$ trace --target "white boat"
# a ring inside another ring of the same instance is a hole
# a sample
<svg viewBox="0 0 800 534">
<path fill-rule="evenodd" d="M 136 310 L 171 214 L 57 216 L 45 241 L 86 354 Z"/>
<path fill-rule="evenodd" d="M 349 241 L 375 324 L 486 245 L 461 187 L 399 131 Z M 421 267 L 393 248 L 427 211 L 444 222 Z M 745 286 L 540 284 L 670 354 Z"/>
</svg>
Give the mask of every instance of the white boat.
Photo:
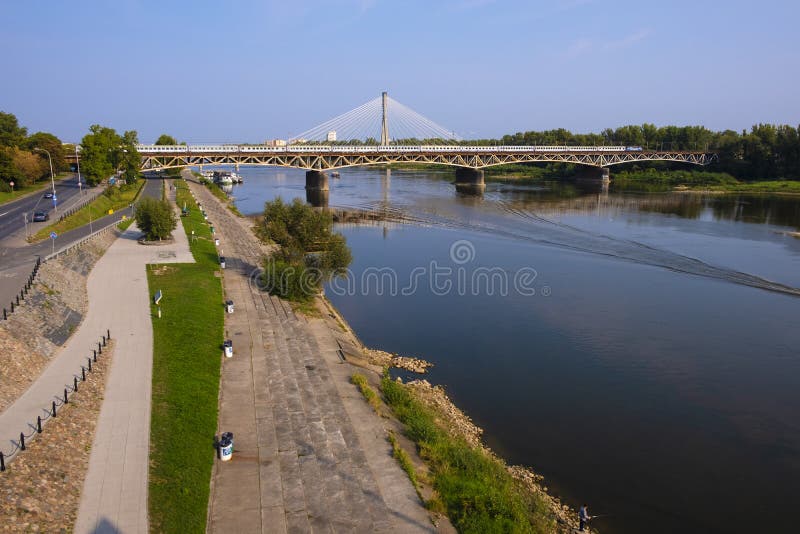
<svg viewBox="0 0 800 534">
<path fill-rule="evenodd" d="M 229 171 L 213 171 L 213 181 L 218 184 L 223 185 L 231 185 L 234 183 L 233 174 L 236 174 Z"/>
</svg>

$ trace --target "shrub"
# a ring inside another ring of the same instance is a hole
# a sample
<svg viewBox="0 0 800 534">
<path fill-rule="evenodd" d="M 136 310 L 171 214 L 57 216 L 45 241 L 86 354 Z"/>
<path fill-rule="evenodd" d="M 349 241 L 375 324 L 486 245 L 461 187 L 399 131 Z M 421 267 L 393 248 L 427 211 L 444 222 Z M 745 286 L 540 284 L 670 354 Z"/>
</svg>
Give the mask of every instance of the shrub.
<svg viewBox="0 0 800 534">
<path fill-rule="evenodd" d="M 136 211 L 136 221 L 139 228 L 145 235 L 146 239 L 151 240 L 159 240 L 171 237 L 171 233 L 177 227 L 177 218 L 169 202 L 162 200 L 157 200 L 147 196 L 138 203 Z"/>
<path fill-rule="evenodd" d="M 343 236 L 332 231 L 333 222 L 332 215 L 328 212 L 317 210 L 297 199 L 290 204 L 284 203 L 280 197 L 275 200 L 266 203 L 263 217 L 258 226 L 257 232 L 260 239 L 280 245 L 280 251 L 267 258 L 264 265 L 265 271 L 262 281 L 266 289 L 275 295 L 295 301 L 307 301 L 318 292 L 323 281 L 330 276 L 342 275 L 352 260 L 352 255 Z"/>
</svg>

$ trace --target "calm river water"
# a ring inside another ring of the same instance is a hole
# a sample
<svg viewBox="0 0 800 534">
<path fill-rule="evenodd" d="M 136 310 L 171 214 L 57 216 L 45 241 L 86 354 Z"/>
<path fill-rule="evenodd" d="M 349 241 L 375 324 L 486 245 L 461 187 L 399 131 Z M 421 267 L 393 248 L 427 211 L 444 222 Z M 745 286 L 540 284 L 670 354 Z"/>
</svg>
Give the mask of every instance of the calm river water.
<svg viewBox="0 0 800 534">
<path fill-rule="evenodd" d="M 610 514 L 594 524 L 605 532 L 788 532 L 797 530 L 796 508 L 800 498 L 800 296 L 800 240 L 783 234 L 800 227 L 800 199 L 659 194 L 603 194 L 598 187 L 557 184 L 547 187 L 488 184 L 482 197 L 456 194 L 450 173 L 344 169 L 339 180 L 331 180 L 330 206 L 373 209 L 414 223 L 367 226 L 340 225 L 353 251 L 352 277 L 329 286 L 326 293 L 367 345 L 435 362 L 428 380 L 444 385 L 453 398 L 486 432 L 486 442 L 511 463 L 528 465 L 545 476 L 545 484 L 574 507 L 586 501 L 594 514 Z M 233 190 L 241 211 L 260 212 L 266 199 L 305 197 L 303 171 L 255 167 L 241 171 L 246 183 Z"/>
</svg>

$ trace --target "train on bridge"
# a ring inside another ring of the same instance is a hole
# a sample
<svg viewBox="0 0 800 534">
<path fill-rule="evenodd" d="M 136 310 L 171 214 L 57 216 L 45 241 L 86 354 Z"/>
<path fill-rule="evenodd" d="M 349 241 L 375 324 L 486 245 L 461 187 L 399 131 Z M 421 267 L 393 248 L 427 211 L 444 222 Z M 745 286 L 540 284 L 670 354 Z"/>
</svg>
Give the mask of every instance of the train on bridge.
<svg viewBox="0 0 800 534">
<path fill-rule="evenodd" d="M 565 145 L 553 146 L 511 146 L 409 145 L 325 145 L 299 144 L 284 146 L 250 145 L 137 145 L 137 149 L 140 153 L 155 154 L 169 154 L 224 153 L 228 154 L 265 153 L 334 153 L 349 154 L 382 152 L 401 153 L 460 153 L 469 152 L 492 153 L 605 153 L 640 152 L 644 149 L 640 146 L 569 146 Z"/>
</svg>

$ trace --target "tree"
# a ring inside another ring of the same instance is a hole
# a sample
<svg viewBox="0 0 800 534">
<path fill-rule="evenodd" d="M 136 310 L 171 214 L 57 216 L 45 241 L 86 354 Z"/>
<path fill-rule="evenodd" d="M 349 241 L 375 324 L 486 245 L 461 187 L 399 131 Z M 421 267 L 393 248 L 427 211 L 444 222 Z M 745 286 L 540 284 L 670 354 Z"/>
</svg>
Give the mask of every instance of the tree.
<svg viewBox="0 0 800 534">
<path fill-rule="evenodd" d="M 177 227 L 177 218 L 171 205 L 167 200 L 158 200 L 151 197 L 145 197 L 138 204 L 136 210 L 136 222 L 140 230 L 144 233 L 147 240 L 160 240 L 170 238 L 172 231 Z"/>
<path fill-rule="evenodd" d="M 314 209 L 296 198 L 291 204 L 285 204 L 281 198 L 265 203 L 264 215 L 259 224 L 257 231 L 261 239 L 280 245 L 280 251 L 265 259 L 265 270 L 263 281 L 271 293 L 293 300 L 305 301 L 312 297 L 319 289 L 324 280 L 332 276 L 342 275 L 353 259 L 343 236 L 332 231 L 333 221 L 329 212 Z"/>
<path fill-rule="evenodd" d="M 135 182 L 140 177 L 141 157 L 135 146 L 139 144 L 137 131 L 125 131 L 122 137 L 122 143 L 124 150 L 122 158 L 121 167 L 128 182 Z"/>
<path fill-rule="evenodd" d="M 167 134 L 163 134 L 156 140 L 155 145 L 177 145 L 179 144 L 175 138 Z"/>
<path fill-rule="evenodd" d="M 27 129 L 19 126 L 16 116 L 12 114 L 3 112 L 0 111 L 0 146 L 13 147 L 21 145 L 27 136 Z"/>
<path fill-rule="evenodd" d="M 65 151 L 64 146 L 59 138 L 52 134 L 44 132 L 36 132 L 27 138 L 24 142 L 25 147 L 32 152 L 36 148 L 40 148 L 49 152 L 52 159 L 53 167 L 56 172 L 66 170 L 68 170 L 65 157 Z M 45 160 L 49 159 L 46 153 L 42 152 L 38 155 Z"/>
<path fill-rule="evenodd" d="M 81 155 L 81 170 L 89 185 L 95 185 L 113 174 L 116 170 L 116 166 L 122 158 L 122 139 L 113 129 L 95 124 L 90 127 L 90 132 L 81 141 L 82 148 Z"/>
</svg>

